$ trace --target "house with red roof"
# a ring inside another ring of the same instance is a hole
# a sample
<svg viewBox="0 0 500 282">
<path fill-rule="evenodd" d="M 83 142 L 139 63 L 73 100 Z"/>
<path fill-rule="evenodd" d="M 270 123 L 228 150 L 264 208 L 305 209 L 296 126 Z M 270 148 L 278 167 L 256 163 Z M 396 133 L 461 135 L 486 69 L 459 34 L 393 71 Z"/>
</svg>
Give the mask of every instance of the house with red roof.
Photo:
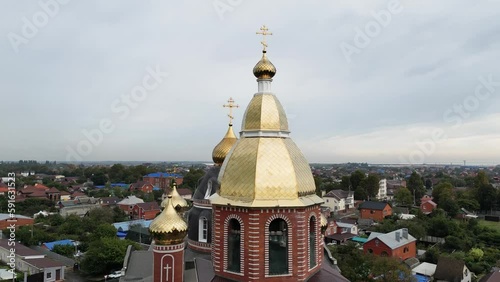
<svg viewBox="0 0 500 282">
<path fill-rule="evenodd" d="M 153 189 L 154 188 L 152 184 L 146 181 L 140 181 L 130 184 L 129 189 L 131 192 L 140 191 L 144 192 L 145 193 L 152 193 Z"/>
<path fill-rule="evenodd" d="M 138 203 L 133 206 L 132 211 L 131 219 L 146 219 L 144 220 L 154 219 L 159 212 L 161 212 L 161 210 L 157 202 L 153 200 L 153 202 Z"/>
<path fill-rule="evenodd" d="M 372 232 L 363 247 L 364 253 L 369 253 L 380 256 L 385 256 L 398 258 L 401 260 L 407 260 L 405 259 L 416 257 L 417 253 L 416 243 L 416 239 L 408 233 L 408 229 L 404 228 L 385 234 L 383 233 Z"/>
<path fill-rule="evenodd" d="M 437 208 L 437 204 L 434 201 L 430 200 L 426 200 L 428 201 L 421 202 L 420 206 L 420 210 L 425 214 L 429 214 L 434 210 Z"/>
</svg>

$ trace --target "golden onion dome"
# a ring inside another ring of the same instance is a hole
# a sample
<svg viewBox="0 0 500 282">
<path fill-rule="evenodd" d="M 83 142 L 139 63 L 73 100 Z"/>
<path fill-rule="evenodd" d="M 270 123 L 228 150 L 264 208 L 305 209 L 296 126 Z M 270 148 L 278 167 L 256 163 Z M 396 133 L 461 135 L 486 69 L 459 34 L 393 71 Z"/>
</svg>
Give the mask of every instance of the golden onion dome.
<svg viewBox="0 0 500 282">
<path fill-rule="evenodd" d="M 264 49 L 263 54 L 261 60 L 257 63 L 253 69 L 253 74 L 259 79 L 272 79 L 276 73 L 276 69 L 275 67 L 267 57 L 266 55 L 266 51 Z"/>
<path fill-rule="evenodd" d="M 213 150 L 212 155 L 213 160 L 215 164 L 220 166 L 223 163 L 226 156 L 232 147 L 236 142 L 237 138 L 233 131 L 232 124 L 229 124 L 229 127 L 225 135 L 221 141 L 217 144 Z"/>
<path fill-rule="evenodd" d="M 171 197 L 170 201 L 174 207 L 177 211 L 187 208 L 189 205 L 185 199 L 178 193 L 177 189 L 177 185 L 175 181 L 174 180 L 173 184 L 172 191 L 167 199 L 166 197 L 162 202 L 161 205 L 164 209 L 168 204 L 170 196 Z"/>
<path fill-rule="evenodd" d="M 259 94 L 258 92 L 251 100 L 244 114 L 242 125 L 242 131 L 278 131 L 289 132 L 288 121 L 283 107 L 278 99 L 274 94 L 268 93 Z"/>
<path fill-rule="evenodd" d="M 322 213 L 321 212 L 320 221 L 320 225 L 323 232 L 325 231 L 328 225 L 328 221 L 326 216 Z"/>
<path fill-rule="evenodd" d="M 155 240 L 156 244 L 162 245 L 166 245 L 179 244 L 183 242 L 186 235 L 188 227 L 187 224 L 177 212 L 172 204 L 172 196 L 168 196 L 166 204 L 164 210 L 152 221 L 150 225 L 149 230 Z"/>
</svg>

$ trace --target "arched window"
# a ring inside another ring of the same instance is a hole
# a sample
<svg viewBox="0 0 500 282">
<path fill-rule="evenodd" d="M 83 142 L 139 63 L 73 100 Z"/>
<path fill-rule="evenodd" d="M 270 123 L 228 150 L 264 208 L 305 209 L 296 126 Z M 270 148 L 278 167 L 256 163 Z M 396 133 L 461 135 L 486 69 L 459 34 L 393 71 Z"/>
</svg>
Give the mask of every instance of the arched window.
<svg viewBox="0 0 500 282">
<path fill-rule="evenodd" d="M 200 217 L 199 220 L 199 231 L 198 238 L 199 242 L 207 242 L 208 238 L 208 219 L 205 217 Z"/>
<path fill-rule="evenodd" d="M 381 256 L 386 257 L 388 257 L 388 253 L 386 251 L 382 251 L 381 254 Z"/>
<path fill-rule="evenodd" d="M 272 221 L 269 226 L 269 242 L 268 240 L 269 248 L 269 275 L 275 275 L 288 274 L 288 227 L 286 221 L 280 218 L 277 218 Z"/>
<path fill-rule="evenodd" d="M 316 265 L 316 236 L 317 238 L 316 229 L 316 219 L 313 215 L 310 219 L 309 226 L 309 268 L 311 269 L 315 267 Z"/>
<path fill-rule="evenodd" d="M 227 236 L 228 236 L 228 263 L 227 270 L 234 272 L 241 272 L 241 262 L 240 258 L 241 248 L 241 226 L 237 219 L 233 218 L 229 222 L 229 228 Z"/>
</svg>

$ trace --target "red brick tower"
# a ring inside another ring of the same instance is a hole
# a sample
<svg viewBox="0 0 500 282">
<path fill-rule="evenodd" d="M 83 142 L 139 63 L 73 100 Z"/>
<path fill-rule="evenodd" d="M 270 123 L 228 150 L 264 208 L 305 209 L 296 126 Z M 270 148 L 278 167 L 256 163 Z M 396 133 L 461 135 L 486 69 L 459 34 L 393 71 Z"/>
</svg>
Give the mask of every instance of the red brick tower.
<svg viewBox="0 0 500 282">
<path fill-rule="evenodd" d="M 187 224 L 177 213 L 172 203 L 172 196 L 169 195 L 164 209 L 153 221 L 150 226 L 150 232 L 153 236 L 154 240 L 153 253 L 153 282 L 183 282 L 184 270 L 184 239 L 187 233 Z"/>
<path fill-rule="evenodd" d="M 237 281 L 305 281 L 320 270 L 323 257 L 323 237 L 321 233 L 321 219 L 320 204 L 324 201 L 315 194 L 315 184 L 308 162 L 295 144 L 290 138 L 286 114 L 278 99 L 271 91 L 272 77 L 276 74 L 276 69 L 266 56 L 266 44 L 264 39 L 264 48 L 262 57 L 253 70 L 258 82 L 258 91 L 250 102 L 244 115 L 240 137 L 225 159 L 219 175 L 220 188 L 210 199 L 213 207 L 212 258 L 215 275 Z M 259 33 L 265 36 L 270 34 L 264 25 Z"/>
</svg>

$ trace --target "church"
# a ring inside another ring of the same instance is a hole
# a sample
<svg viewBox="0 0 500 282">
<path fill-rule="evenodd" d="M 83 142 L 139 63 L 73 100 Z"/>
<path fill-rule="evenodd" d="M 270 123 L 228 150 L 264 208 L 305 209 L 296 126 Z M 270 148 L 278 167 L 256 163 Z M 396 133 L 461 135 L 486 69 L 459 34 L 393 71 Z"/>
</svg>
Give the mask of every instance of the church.
<svg viewBox="0 0 500 282">
<path fill-rule="evenodd" d="M 157 282 L 208 281 L 347 281 L 331 263 L 324 245 L 324 233 L 328 223 L 319 206 L 324 202 L 317 195 L 314 180 L 308 162 L 291 138 L 286 114 L 280 102 L 270 89 L 277 70 L 267 56 L 266 35 L 272 35 L 264 25 L 257 34 L 264 36 L 262 56 L 253 69 L 253 73 L 257 80 L 257 90 L 247 107 L 243 117 L 239 139 L 234 135 L 231 111 L 236 106 L 231 98 L 225 106 L 230 109 L 230 122 L 226 134 L 213 151 L 214 166 L 210 168 L 200 182 L 193 196 L 193 207 L 183 216 L 185 205 L 174 192 L 162 204 L 163 210 L 150 225 L 150 232 L 154 239 L 150 251 L 136 251 L 131 254 L 129 268 L 138 268 L 134 261 L 142 265 L 150 263 L 149 270 L 142 269 L 144 275 L 128 273 L 119 281 L 152 281 Z M 138 260 L 139 253 L 144 258 Z"/>
</svg>

